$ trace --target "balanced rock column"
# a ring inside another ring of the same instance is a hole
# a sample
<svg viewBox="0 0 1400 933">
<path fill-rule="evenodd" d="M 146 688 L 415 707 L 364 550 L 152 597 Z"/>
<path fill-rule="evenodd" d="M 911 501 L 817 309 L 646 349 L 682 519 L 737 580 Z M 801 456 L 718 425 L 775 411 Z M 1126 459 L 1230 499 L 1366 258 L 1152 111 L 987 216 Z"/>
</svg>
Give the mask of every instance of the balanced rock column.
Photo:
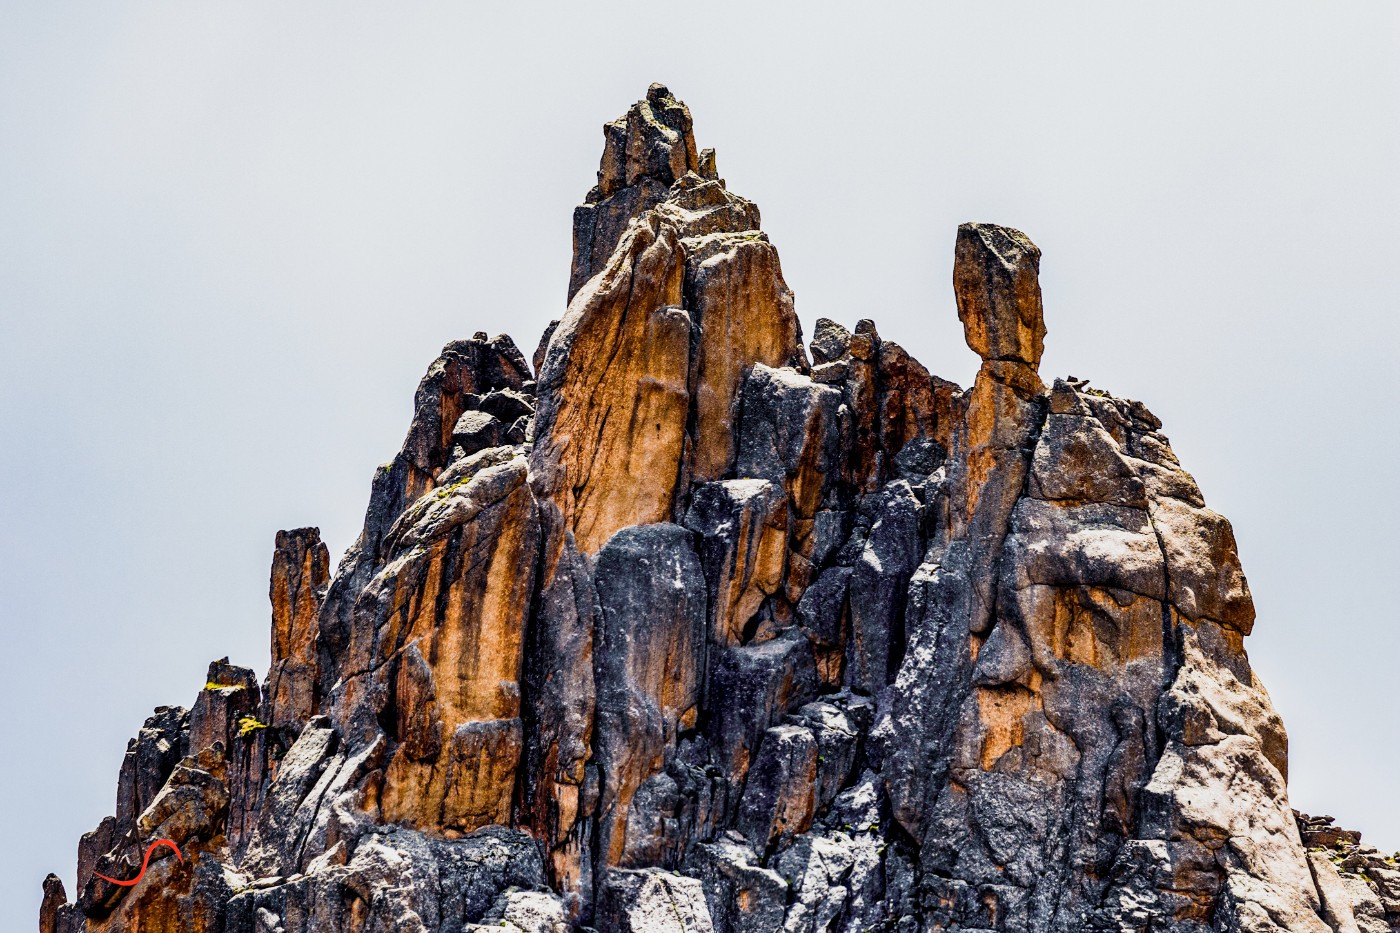
<svg viewBox="0 0 1400 933">
<path fill-rule="evenodd" d="M 967 345 L 983 359 L 975 383 L 960 401 L 961 417 L 950 433 L 948 465 L 935 489 L 947 507 L 925 559 L 911 580 L 906 613 L 907 649 L 892 689 L 895 697 L 876 729 L 877 745 L 889 745 L 885 779 L 895 817 L 915 839 L 931 832 L 932 805 L 948 779 L 951 751 L 972 691 L 972 666 L 992 623 L 996 596 L 996 570 L 1014 506 L 1024 487 L 1031 449 L 1043 415 L 1042 384 L 1037 372 L 1045 332 L 1038 280 L 1040 250 L 1021 232 L 988 224 L 964 224 L 958 229 L 953 284 Z M 1013 734 L 1024 704 L 1018 696 L 1009 708 L 986 708 L 987 732 Z"/>
<path fill-rule="evenodd" d="M 986 630 L 994 597 L 989 571 L 997 562 L 1011 512 L 1024 484 L 1032 439 L 1039 430 L 1044 410 L 1043 385 L 1037 373 L 1045 331 L 1038 278 L 1040 251 L 1024 234 L 1009 228 L 983 224 L 965 224 L 959 227 L 954 269 L 954 289 L 967 343 L 983 360 L 968 396 L 962 430 L 954 439 L 956 450 L 951 473 L 952 535 L 966 538 L 974 555 L 971 631 L 978 634 Z"/>
<path fill-rule="evenodd" d="M 959 315 L 969 347 L 985 361 L 1006 361 L 1022 363 L 1034 370 L 1038 368 L 1043 349 L 1045 333 L 1041 291 L 1038 279 L 1041 252 L 1025 234 L 1011 228 L 988 224 L 968 223 L 959 227 L 955 252 L 954 289 Z"/>
</svg>

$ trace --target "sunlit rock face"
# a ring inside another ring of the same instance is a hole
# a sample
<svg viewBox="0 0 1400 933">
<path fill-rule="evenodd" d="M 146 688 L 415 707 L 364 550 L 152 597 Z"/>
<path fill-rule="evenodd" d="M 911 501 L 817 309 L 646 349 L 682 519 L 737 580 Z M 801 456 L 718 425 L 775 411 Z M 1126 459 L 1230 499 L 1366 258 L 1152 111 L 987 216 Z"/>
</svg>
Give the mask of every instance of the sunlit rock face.
<svg viewBox="0 0 1400 933">
<path fill-rule="evenodd" d="M 958 228 L 952 287 L 967 343 L 982 364 L 968 389 L 934 376 L 869 321 L 819 321 L 805 348 L 792 297 L 755 205 L 727 189 L 684 104 L 656 84 L 621 118 L 607 125 L 597 185 L 576 212 L 567 304 L 528 362 L 510 337 L 481 334 L 448 344 L 420 382 L 405 444 L 374 476 L 363 531 L 334 567 L 316 528 L 278 532 L 271 565 L 272 655 L 268 675 L 216 661 L 191 708 L 159 707 L 131 742 L 119 775 L 115 813 L 80 841 L 75 902 L 55 875 L 43 881 L 42 933 L 277 933 L 482 930 L 760 933 L 990 931 L 1018 932 L 1400 931 L 1400 868 L 1353 833 L 1288 808 L 1286 734 L 1244 652 L 1255 614 L 1229 523 L 1210 509 L 1148 408 L 1076 380 L 1039 374 L 1046 333 L 1036 245 L 1021 231 L 986 223 Z"/>
<path fill-rule="evenodd" d="M 775 249 L 759 228 L 758 208 L 730 192 L 716 174 L 713 151 L 697 157 L 689 111 L 658 84 L 623 119 L 609 125 L 599 184 L 575 216 L 576 251 L 570 304 L 541 354 L 538 415 L 530 464 L 537 492 L 559 509 L 580 550 L 594 555 L 618 529 L 675 519 L 693 484 L 726 478 L 735 458 L 734 408 L 745 377 L 756 363 L 807 369 L 792 293 L 785 283 Z"/>
</svg>

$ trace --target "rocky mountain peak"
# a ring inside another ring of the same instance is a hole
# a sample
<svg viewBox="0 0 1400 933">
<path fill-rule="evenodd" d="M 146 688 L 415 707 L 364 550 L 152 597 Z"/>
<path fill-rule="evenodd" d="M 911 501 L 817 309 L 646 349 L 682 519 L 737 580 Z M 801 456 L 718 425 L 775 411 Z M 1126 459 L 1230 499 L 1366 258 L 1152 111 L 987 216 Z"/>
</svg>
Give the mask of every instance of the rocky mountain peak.
<svg viewBox="0 0 1400 933">
<path fill-rule="evenodd" d="M 648 88 L 645 98 L 632 105 L 625 116 L 605 125 L 604 130 L 606 141 L 598 175 L 598 194 L 603 198 L 610 197 L 622 188 L 631 187 L 653 180 L 668 186 L 687 173 L 700 170 L 701 160 L 697 150 L 689 109 L 662 84 L 654 83 Z"/>
<path fill-rule="evenodd" d="M 1036 245 L 1012 228 L 968 223 L 957 230 L 953 288 L 968 344 L 983 362 L 967 389 L 934 376 L 865 318 L 850 327 L 822 318 L 805 348 L 791 293 L 755 206 L 727 189 L 708 150 L 697 152 L 688 109 L 659 84 L 606 127 L 599 183 L 576 210 L 569 301 L 529 362 L 506 335 L 449 342 L 419 383 L 405 443 L 374 475 L 363 530 L 334 570 L 317 528 L 277 532 L 271 565 L 272 655 L 268 675 L 216 660 L 191 707 L 159 707 L 130 742 L 118 776 L 115 811 L 79 842 L 76 903 L 55 875 L 45 879 L 40 933 L 308 933 L 312 931 L 702 933 L 1157 931 L 1400 931 L 1400 866 L 1327 818 L 1295 814 L 1287 804 L 1287 735 L 1244 650 L 1256 616 L 1228 520 L 1212 511 L 1148 408 L 1075 379 L 1040 379 L 1045 329 Z"/>
<path fill-rule="evenodd" d="M 604 125 L 604 147 L 596 184 L 574 215 L 574 252 L 569 285 L 569 298 L 605 266 L 630 221 L 664 201 L 672 201 L 675 215 L 682 211 L 696 214 L 686 228 L 692 233 L 757 230 L 758 211 L 751 203 L 728 194 L 717 173 L 714 150 L 697 150 L 690 112 L 664 85 L 653 83 L 644 98 L 634 104 L 623 117 Z"/>
</svg>

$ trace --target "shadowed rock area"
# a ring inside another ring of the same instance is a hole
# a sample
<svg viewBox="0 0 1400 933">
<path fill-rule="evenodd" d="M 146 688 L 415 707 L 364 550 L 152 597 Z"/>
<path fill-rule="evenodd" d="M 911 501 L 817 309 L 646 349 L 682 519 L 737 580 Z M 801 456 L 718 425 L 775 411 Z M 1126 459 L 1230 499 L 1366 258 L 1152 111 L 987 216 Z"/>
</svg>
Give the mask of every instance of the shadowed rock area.
<svg viewBox="0 0 1400 933">
<path fill-rule="evenodd" d="M 782 269 L 753 204 L 729 191 L 710 149 L 698 149 L 689 109 L 659 84 L 607 126 L 597 185 L 575 211 L 568 305 L 529 360 L 506 335 L 450 342 L 420 382 L 404 447 L 374 475 L 363 531 L 334 568 L 316 528 L 277 532 L 271 572 L 272 632 L 268 675 L 214 661 L 191 708 L 159 707 L 130 743 L 118 776 L 115 812 L 79 841 L 75 901 L 54 874 L 43 881 L 40 933 L 463 933 L 469 931 L 648 933 L 1061 933 L 1400 932 L 1400 865 L 1325 818 L 1293 813 L 1287 800 L 1287 735 L 1244 651 L 1255 614 L 1228 520 L 1211 510 L 1149 409 L 1070 377 L 1044 381 L 1038 371 L 1046 336 L 1036 246 L 1019 230 L 971 223 L 957 230 L 953 289 L 968 345 L 982 361 L 970 388 L 936 378 L 866 319 L 849 328 L 823 318 L 806 347 Z M 139 884 L 128 886 L 153 840 L 166 838 Z"/>
</svg>

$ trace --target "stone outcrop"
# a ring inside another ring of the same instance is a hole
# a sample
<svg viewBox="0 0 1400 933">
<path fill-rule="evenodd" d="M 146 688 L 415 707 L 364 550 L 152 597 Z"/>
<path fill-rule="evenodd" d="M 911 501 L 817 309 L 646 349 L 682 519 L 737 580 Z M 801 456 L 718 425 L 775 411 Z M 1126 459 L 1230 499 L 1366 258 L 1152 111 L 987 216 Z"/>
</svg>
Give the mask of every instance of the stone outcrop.
<svg viewBox="0 0 1400 933">
<path fill-rule="evenodd" d="M 1228 521 L 1210 509 L 1149 409 L 1073 378 L 1041 379 L 1045 328 L 1036 245 L 1013 228 L 970 223 L 957 230 L 953 288 L 967 343 L 982 364 L 967 390 L 934 376 L 866 319 L 849 328 L 822 318 L 805 349 L 789 288 L 755 205 L 727 190 L 683 103 L 659 84 L 606 130 L 598 183 L 575 213 L 568 305 L 528 361 L 507 336 L 451 342 L 421 380 L 403 448 L 374 475 L 363 531 L 334 568 L 314 527 L 277 533 L 271 568 L 272 652 L 268 676 L 217 660 L 190 708 L 159 707 L 131 742 L 120 769 L 115 811 L 79 842 L 75 902 L 55 875 L 44 880 L 40 933 L 310 933 L 314 931 L 724 933 L 1366 931 L 1400 931 L 1400 867 L 1358 835 L 1288 807 L 1286 733 L 1244 651 L 1255 613 Z M 128 886 L 153 840 L 164 839 L 139 883 Z"/>
<path fill-rule="evenodd" d="M 1388 855 L 1372 846 L 1362 844 L 1362 833 L 1337 828 L 1331 816 L 1312 817 L 1294 811 L 1298 829 L 1307 854 L 1308 864 L 1322 903 L 1322 917 L 1333 930 L 1356 930 L 1362 933 L 1387 933 L 1400 926 L 1400 854 Z"/>
</svg>

